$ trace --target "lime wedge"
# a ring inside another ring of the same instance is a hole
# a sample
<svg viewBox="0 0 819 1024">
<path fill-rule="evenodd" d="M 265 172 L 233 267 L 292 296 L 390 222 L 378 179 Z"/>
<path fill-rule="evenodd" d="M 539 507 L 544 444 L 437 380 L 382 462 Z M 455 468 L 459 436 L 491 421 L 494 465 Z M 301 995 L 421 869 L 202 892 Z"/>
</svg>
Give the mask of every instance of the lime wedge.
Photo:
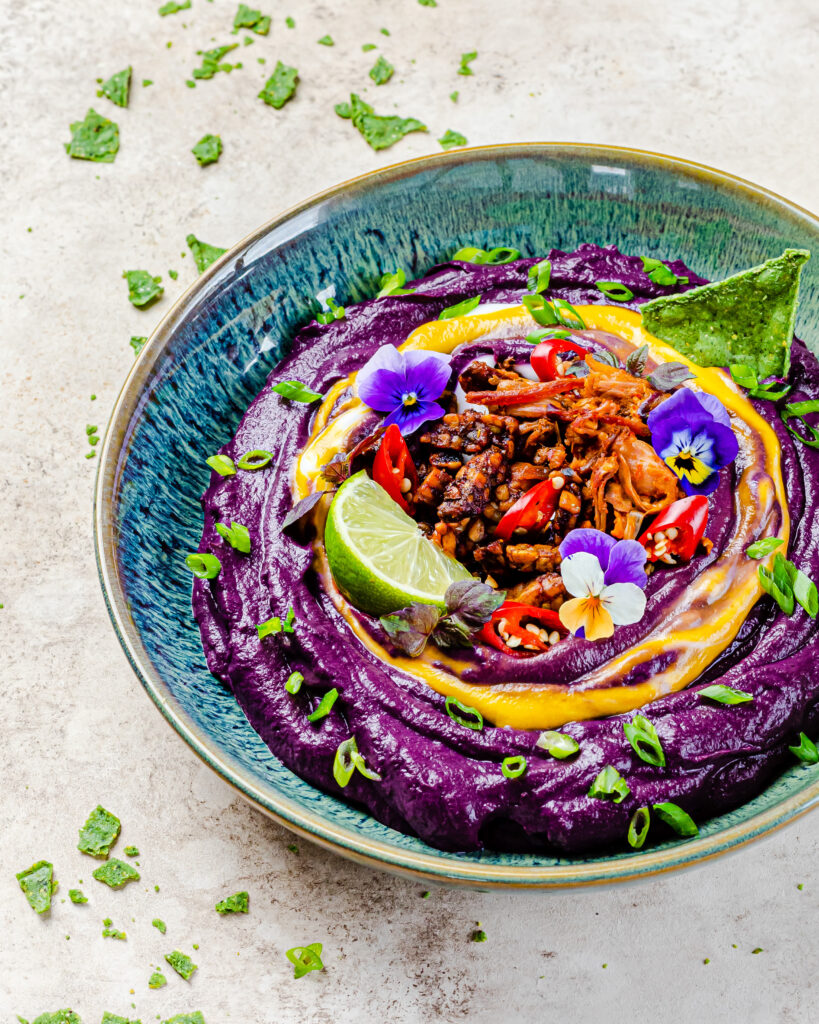
<svg viewBox="0 0 819 1024">
<path fill-rule="evenodd" d="M 424 536 L 412 518 L 393 501 L 382 487 L 361 471 L 348 479 L 341 487 L 330 506 L 325 529 L 325 544 L 329 565 L 336 584 L 355 607 L 374 616 L 385 614 L 415 602 L 427 603 L 442 606 L 445 593 L 450 583 L 471 578 L 469 571 Z"/>
</svg>

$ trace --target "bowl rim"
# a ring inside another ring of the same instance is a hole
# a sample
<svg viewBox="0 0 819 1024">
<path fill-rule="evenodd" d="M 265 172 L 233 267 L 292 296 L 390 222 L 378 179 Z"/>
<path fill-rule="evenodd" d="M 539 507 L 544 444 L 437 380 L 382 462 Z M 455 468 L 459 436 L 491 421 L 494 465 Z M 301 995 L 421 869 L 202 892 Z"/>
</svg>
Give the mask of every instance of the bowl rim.
<svg viewBox="0 0 819 1024">
<path fill-rule="evenodd" d="M 295 833 L 356 862 L 418 880 L 483 888 L 555 888 L 628 881 L 697 864 L 738 848 L 795 820 L 819 803 L 819 780 L 745 821 L 733 824 L 713 835 L 678 842 L 666 848 L 631 854 L 626 860 L 609 858 L 550 865 L 501 865 L 441 856 L 435 851 L 415 852 L 358 834 L 353 829 L 339 826 L 284 796 L 263 792 L 246 771 L 224 754 L 179 705 L 150 660 L 131 617 L 117 569 L 114 509 L 121 454 L 128 444 L 130 424 L 142 398 L 143 387 L 178 327 L 199 296 L 227 264 L 293 217 L 363 184 L 385 184 L 430 168 L 498 157 L 536 157 L 569 155 L 625 160 L 655 169 L 674 170 L 741 193 L 759 205 L 776 208 L 819 232 L 819 217 L 774 192 L 742 178 L 701 163 L 635 148 L 582 143 L 541 142 L 484 145 L 422 156 L 377 168 L 320 191 L 275 215 L 231 247 L 181 294 L 153 331 L 125 379 L 114 404 L 101 446 L 94 491 L 93 528 L 98 574 L 112 625 L 136 676 L 164 718 L 199 758 L 256 808 Z"/>
</svg>

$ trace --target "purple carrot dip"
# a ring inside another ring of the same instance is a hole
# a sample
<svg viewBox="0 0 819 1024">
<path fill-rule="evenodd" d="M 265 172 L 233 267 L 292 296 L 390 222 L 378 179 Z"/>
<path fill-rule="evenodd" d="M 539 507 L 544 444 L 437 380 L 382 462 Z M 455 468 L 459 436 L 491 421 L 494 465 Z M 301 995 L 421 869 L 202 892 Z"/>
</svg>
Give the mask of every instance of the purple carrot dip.
<svg viewBox="0 0 819 1024">
<path fill-rule="evenodd" d="M 633 713 L 573 722 L 559 728 L 579 743 L 578 754 L 560 761 L 536 745 L 541 732 L 486 724 L 482 730 L 465 729 L 447 714 L 443 695 L 374 654 L 353 632 L 314 568 L 314 529 L 281 530 L 294 501 L 292 485 L 295 462 L 308 440 L 317 406 L 283 400 L 266 385 L 247 411 L 233 439 L 220 450 L 235 461 L 255 448 L 275 452 L 274 463 L 262 470 L 223 477 L 214 473 L 203 497 L 204 527 L 199 551 L 217 555 L 222 567 L 217 578 L 193 581 L 193 606 L 209 668 L 232 691 L 254 729 L 285 766 L 316 787 L 364 809 L 385 824 L 444 850 L 585 851 L 623 845 L 635 809 L 671 800 L 699 822 L 750 800 L 793 759 L 788 750 L 802 731 L 816 735 L 819 688 L 817 623 L 799 608 L 789 617 L 766 595 L 754 604 L 734 639 L 690 686 L 646 705 L 638 711 L 654 725 L 665 755 L 664 768 L 638 758 L 622 729 Z M 345 317 L 323 326 L 313 323 L 298 333 L 289 354 L 275 367 L 268 383 L 295 378 L 321 394 L 359 368 L 385 343 L 402 344 L 412 331 L 454 304 L 480 294 L 484 303 L 520 303 L 534 258 L 501 265 L 443 264 L 415 283 L 412 294 L 386 297 L 347 307 Z M 549 682 L 569 688 L 659 627 L 670 604 L 719 556 L 738 528 L 737 465 L 724 468 L 710 502 L 707 535 L 714 549 L 672 572 L 649 576 L 645 617 L 597 644 L 571 637 L 548 653 Z M 572 254 L 552 250 L 549 295 L 578 304 L 612 304 L 594 282 L 622 282 L 635 297 L 622 305 L 635 309 L 646 300 L 706 283 L 678 261 L 666 264 L 689 284 L 671 289 L 652 283 L 639 258 L 585 244 Z M 819 452 L 795 440 L 784 428 L 774 402 L 753 400 L 754 409 L 777 432 L 791 528 L 786 556 L 813 580 L 819 577 L 819 531 L 812 526 L 819 506 Z M 465 681 L 491 687 L 495 679 L 530 684 L 542 679 L 541 657 L 514 659 L 485 646 L 463 653 Z M 819 397 L 819 363 L 797 339 L 793 343 L 789 402 Z M 356 771 L 343 789 L 334 781 L 333 764 L 337 747 L 352 736 L 377 782 Z M 453 376 L 475 356 L 488 352 L 527 356 L 532 347 L 515 342 L 476 342 L 454 351 Z M 587 795 L 596 777 L 605 766 L 613 766 L 628 783 L 630 794 L 620 803 Z M 752 694 L 753 701 L 728 706 L 701 698 L 698 691 L 715 682 Z M 215 529 L 216 522 L 245 524 L 253 541 L 250 555 L 233 549 Z M 295 630 L 259 638 L 256 626 L 293 607 Z M 332 687 L 340 693 L 330 713 L 312 724 L 307 717 Z M 526 772 L 512 780 L 501 773 L 503 759 L 519 755 L 526 757 Z M 635 685 L 665 666 L 661 654 L 626 684 Z M 285 690 L 285 682 L 296 671 L 305 678 L 296 695 Z M 658 821 L 651 825 L 654 839 L 674 836 Z M 365 626 L 383 644 L 376 619 Z"/>
</svg>

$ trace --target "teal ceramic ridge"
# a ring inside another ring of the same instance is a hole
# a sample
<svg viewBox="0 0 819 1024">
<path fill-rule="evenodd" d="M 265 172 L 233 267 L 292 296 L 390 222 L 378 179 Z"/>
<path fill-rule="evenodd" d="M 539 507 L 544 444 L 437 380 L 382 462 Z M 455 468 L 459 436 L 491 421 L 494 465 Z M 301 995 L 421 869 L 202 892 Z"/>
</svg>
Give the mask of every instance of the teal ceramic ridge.
<svg viewBox="0 0 819 1024">
<path fill-rule="evenodd" d="M 201 531 L 200 497 L 210 475 L 204 460 L 232 436 L 244 411 L 285 349 L 294 331 L 314 315 L 312 296 L 330 287 L 342 305 L 373 296 L 380 276 L 399 267 L 416 277 L 463 245 L 513 245 L 529 256 L 586 242 L 617 245 L 623 252 L 683 260 L 705 278 L 723 277 L 794 247 L 819 250 L 819 222 L 808 213 L 755 186 L 693 164 L 631 150 L 553 144 L 530 144 L 456 151 L 377 171 L 314 197 L 258 230 L 222 257 L 174 306 L 143 350 L 118 399 L 102 450 L 95 499 L 95 532 L 101 580 L 114 625 L 136 673 L 166 718 L 200 756 L 255 804 L 295 830 L 354 859 L 433 880 L 488 886 L 555 886 L 627 879 L 689 864 L 732 849 L 804 812 L 819 797 L 819 767 L 793 767 L 753 800 L 732 812 L 702 823 L 699 838 L 585 858 L 563 858 L 490 852 L 455 854 L 432 849 L 304 783 L 278 762 L 246 721 L 234 699 L 207 671 L 190 605 L 191 580 L 182 558 L 196 548 Z M 819 258 L 808 264 L 803 275 L 796 332 L 809 341 L 819 341 Z"/>
</svg>

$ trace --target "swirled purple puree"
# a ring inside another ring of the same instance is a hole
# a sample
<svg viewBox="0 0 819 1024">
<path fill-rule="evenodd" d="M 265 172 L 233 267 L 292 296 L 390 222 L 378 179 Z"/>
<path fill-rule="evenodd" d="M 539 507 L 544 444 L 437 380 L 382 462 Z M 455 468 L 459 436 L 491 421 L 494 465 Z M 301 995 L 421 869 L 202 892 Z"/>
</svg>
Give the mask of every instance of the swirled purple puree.
<svg viewBox="0 0 819 1024">
<path fill-rule="evenodd" d="M 280 524 L 292 505 L 291 478 L 294 461 L 307 440 L 314 407 L 284 401 L 267 387 L 252 403 L 235 436 L 221 451 L 234 458 L 259 447 L 278 453 L 275 467 L 222 478 L 214 473 L 203 499 L 205 521 L 200 550 L 217 554 L 223 567 L 218 578 L 194 581 L 193 604 L 210 670 L 231 688 L 249 720 L 276 756 L 309 783 L 366 809 L 380 821 L 443 849 L 586 850 L 624 842 L 630 818 L 637 807 L 672 800 L 699 820 L 743 803 L 757 792 L 784 766 L 800 729 L 812 733 L 818 724 L 817 624 L 800 609 L 789 618 L 766 596 L 754 606 L 736 637 L 692 687 L 649 704 L 641 711 L 655 726 L 667 759 L 663 769 L 639 760 L 623 732 L 624 715 L 569 724 L 561 730 L 578 740 L 579 754 L 557 761 L 535 745 L 540 733 L 486 725 L 482 731 L 467 730 L 446 715 L 443 696 L 370 653 L 353 634 L 313 571 L 310 539 L 282 533 Z M 409 296 L 387 297 L 347 308 L 347 316 L 326 326 L 310 325 L 297 334 L 290 354 L 275 368 L 272 380 L 299 379 L 320 392 L 355 370 L 384 342 L 401 343 L 418 325 L 436 318 L 443 308 L 480 293 L 485 301 L 518 302 L 526 289 L 528 269 L 536 260 L 527 259 L 495 267 L 451 262 L 435 268 Z M 818 506 L 819 453 L 796 441 L 783 429 L 773 402 L 756 401 L 755 408 L 778 432 L 792 525 L 788 557 L 809 576 L 819 577 L 819 531 L 811 528 Z M 607 302 L 594 280 L 622 282 L 635 293 L 634 305 L 670 290 L 652 284 L 638 259 L 586 244 L 570 255 L 553 250 L 551 294 L 578 304 Z M 549 653 L 552 679 L 568 682 L 626 648 L 663 618 L 663 609 L 709 561 L 698 557 L 696 564 L 650 578 L 646 619 L 600 644 L 571 639 Z M 733 532 L 732 471 L 724 470 L 722 484 L 712 497 L 708 534 L 715 559 Z M 354 735 L 367 764 L 383 777 L 373 782 L 357 772 L 343 791 L 333 779 L 333 759 L 340 742 Z M 819 396 L 819 364 L 801 342 L 794 342 L 790 401 Z M 622 804 L 587 796 L 591 783 L 605 765 L 615 766 L 632 791 Z M 702 685 L 716 681 L 749 692 L 755 700 L 736 706 L 719 705 L 697 696 Z M 246 524 L 254 541 L 250 556 L 235 551 L 215 532 L 216 521 Z M 256 625 L 290 607 L 295 609 L 295 631 L 258 639 Z M 332 686 L 341 693 L 329 715 L 312 725 L 306 718 Z M 512 755 L 525 755 L 528 770 L 516 780 L 503 777 L 500 762 Z M 485 648 L 470 660 L 469 681 L 485 680 Z M 534 659 L 520 659 L 513 668 L 520 680 L 535 678 Z M 297 695 L 286 692 L 284 682 L 296 670 L 306 679 Z M 679 261 L 669 266 L 693 284 L 704 283 Z M 652 834 L 659 839 L 665 826 L 656 821 Z"/>
</svg>

